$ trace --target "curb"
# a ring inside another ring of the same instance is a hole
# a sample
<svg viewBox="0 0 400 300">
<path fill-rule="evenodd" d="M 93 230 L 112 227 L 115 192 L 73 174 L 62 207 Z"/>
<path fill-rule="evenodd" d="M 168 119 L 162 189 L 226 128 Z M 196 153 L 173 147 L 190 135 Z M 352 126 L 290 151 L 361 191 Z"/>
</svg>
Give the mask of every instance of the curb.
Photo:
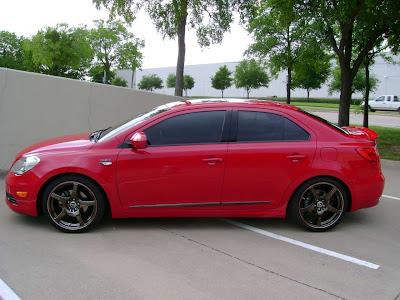
<svg viewBox="0 0 400 300">
<path fill-rule="evenodd" d="M 384 167 L 395 167 L 400 169 L 400 161 L 394 161 L 385 159 L 381 159 L 381 165 Z"/>
</svg>

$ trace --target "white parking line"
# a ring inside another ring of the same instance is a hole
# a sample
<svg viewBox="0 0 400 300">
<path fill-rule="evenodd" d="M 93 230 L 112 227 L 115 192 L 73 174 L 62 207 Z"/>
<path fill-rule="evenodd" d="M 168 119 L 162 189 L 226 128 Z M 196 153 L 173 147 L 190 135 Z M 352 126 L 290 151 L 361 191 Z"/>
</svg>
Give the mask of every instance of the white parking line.
<svg viewBox="0 0 400 300">
<path fill-rule="evenodd" d="M 373 269 L 377 269 L 381 266 L 365 261 L 349 256 L 345 255 L 325 249 L 308 244 L 289 238 L 279 235 L 251 226 L 231 220 L 230 219 L 222 218 L 222 220 L 228 223 L 242 228 L 247 229 L 260 234 L 282 241 L 295 245 L 323 254 L 337 258 L 350 262 L 363 266 Z"/>
<path fill-rule="evenodd" d="M 380 196 L 386 198 L 387 198 L 395 200 L 400 200 L 400 198 L 392 196 L 384 195 Z"/>
<path fill-rule="evenodd" d="M 7 285 L 5 282 L 0 279 L 0 299 L 7 300 L 21 300 Z"/>
</svg>

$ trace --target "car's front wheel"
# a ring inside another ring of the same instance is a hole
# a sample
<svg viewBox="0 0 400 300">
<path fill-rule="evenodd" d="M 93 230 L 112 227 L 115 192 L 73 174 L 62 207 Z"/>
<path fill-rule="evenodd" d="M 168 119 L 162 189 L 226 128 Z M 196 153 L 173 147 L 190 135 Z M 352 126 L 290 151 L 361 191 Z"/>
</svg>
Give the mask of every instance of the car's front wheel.
<svg viewBox="0 0 400 300">
<path fill-rule="evenodd" d="M 85 177 L 77 175 L 64 175 L 53 180 L 46 188 L 42 201 L 42 205 L 44 213 L 47 217 L 52 225 L 58 229 L 65 232 L 80 232 L 87 231 L 98 223 L 104 214 L 105 206 L 105 199 L 99 187 L 91 180 Z"/>
<path fill-rule="evenodd" d="M 369 106 L 368 105 L 370 112 L 375 112 L 375 109 L 373 109 Z"/>
<path fill-rule="evenodd" d="M 297 223 L 311 231 L 326 231 L 337 225 L 343 218 L 347 210 L 348 202 L 348 195 L 342 184 L 336 180 L 331 178 L 316 178 L 305 183 L 296 191 L 291 202 L 291 213 Z"/>
</svg>

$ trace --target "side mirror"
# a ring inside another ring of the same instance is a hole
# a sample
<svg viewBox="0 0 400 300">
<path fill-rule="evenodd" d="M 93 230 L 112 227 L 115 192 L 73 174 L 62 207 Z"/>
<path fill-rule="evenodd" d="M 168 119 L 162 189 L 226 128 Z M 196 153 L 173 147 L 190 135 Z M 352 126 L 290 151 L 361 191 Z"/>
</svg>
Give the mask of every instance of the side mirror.
<svg viewBox="0 0 400 300">
<path fill-rule="evenodd" d="M 137 132 L 131 137 L 130 141 L 133 147 L 134 148 L 139 149 L 143 149 L 147 147 L 147 139 L 146 135 L 142 132 Z"/>
</svg>

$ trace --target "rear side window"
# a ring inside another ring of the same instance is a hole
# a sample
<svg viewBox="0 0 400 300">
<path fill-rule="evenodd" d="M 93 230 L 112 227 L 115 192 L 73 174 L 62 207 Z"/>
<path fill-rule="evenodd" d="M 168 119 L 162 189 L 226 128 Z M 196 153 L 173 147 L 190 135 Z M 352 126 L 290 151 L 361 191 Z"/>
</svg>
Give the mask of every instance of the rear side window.
<svg viewBox="0 0 400 300">
<path fill-rule="evenodd" d="M 309 140 L 310 136 L 305 130 L 290 120 L 280 115 L 270 113 L 247 111 L 238 111 L 238 121 L 237 142 L 250 142 L 273 141 L 304 141 Z"/>
<path fill-rule="evenodd" d="M 284 119 L 284 140 L 289 141 L 305 141 L 310 139 L 310 136 L 308 132 L 307 132 L 302 128 L 298 125 L 292 121 L 288 119 L 283 117 Z"/>
<path fill-rule="evenodd" d="M 225 118 L 225 111 L 208 111 L 206 112 L 199 112 L 180 115 L 164 120 L 150 127 L 144 131 L 147 137 L 149 145 L 157 146 L 162 145 L 178 145 L 193 144 L 216 143 L 221 141 L 222 130 Z"/>
</svg>

